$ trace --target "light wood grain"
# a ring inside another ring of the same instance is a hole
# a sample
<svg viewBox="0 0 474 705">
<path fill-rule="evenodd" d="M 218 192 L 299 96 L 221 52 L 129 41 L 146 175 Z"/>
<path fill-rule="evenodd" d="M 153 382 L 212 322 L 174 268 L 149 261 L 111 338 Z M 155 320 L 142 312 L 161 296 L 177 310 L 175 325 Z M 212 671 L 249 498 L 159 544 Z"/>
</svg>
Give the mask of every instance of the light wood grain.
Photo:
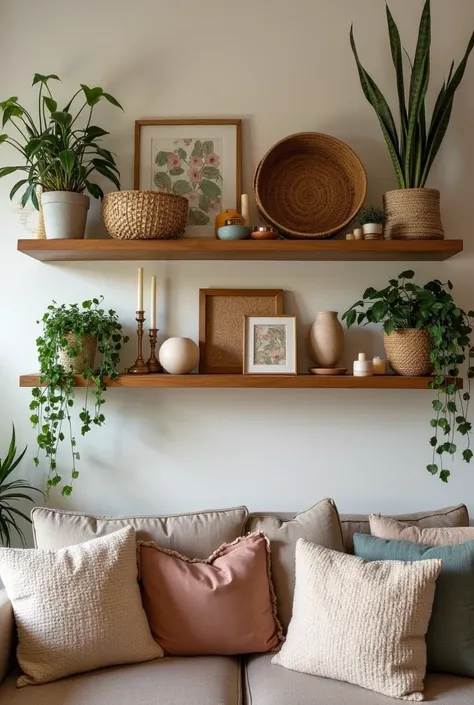
<svg viewBox="0 0 474 705">
<path fill-rule="evenodd" d="M 431 377 L 407 377 L 395 375 L 365 377 L 341 376 L 287 375 L 289 376 L 277 375 L 208 374 L 171 375 L 167 374 L 134 375 L 122 374 L 113 382 L 106 382 L 109 387 L 132 388 L 237 388 L 314 389 L 363 389 L 396 390 L 427 390 Z M 34 387 L 39 385 L 39 374 L 28 374 L 20 377 L 20 387 Z M 86 386 L 86 381 L 81 377 L 75 377 L 75 386 Z M 463 385 L 462 378 L 457 380 L 460 389 Z"/>
<path fill-rule="evenodd" d="M 67 261 L 167 260 L 219 260 L 284 261 L 442 261 L 462 252 L 463 240 L 417 241 L 361 241 L 327 240 L 319 241 L 263 240 L 219 241 L 213 238 L 205 239 L 182 238 L 173 240 L 117 240 L 106 238 L 100 239 L 71 240 L 23 239 L 18 241 L 17 250 L 42 262 Z"/>
</svg>

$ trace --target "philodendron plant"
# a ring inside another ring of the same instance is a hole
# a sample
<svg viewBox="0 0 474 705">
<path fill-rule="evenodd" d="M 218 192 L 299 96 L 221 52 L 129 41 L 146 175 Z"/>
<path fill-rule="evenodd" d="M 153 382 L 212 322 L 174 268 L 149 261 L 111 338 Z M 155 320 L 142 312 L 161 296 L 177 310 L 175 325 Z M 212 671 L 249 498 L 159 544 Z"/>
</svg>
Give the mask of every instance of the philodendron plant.
<svg viewBox="0 0 474 705">
<path fill-rule="evenodd" d="M 443 283 L 439 280 L 433 280 L 422 286 L 413 283 L 414 272 L 408 269 L 389 281 L 389 285 L 380 290 L 370 287 L 364 293 L 362 299 L 353 304 L 343 315 L 349 329 L 354 324 L 380 323 L 388 336 L 396 329 L 421 329 L 429 332 L 433 347 L 430 356 L 435 375 L 428 385 L 438 393 L 432 404 L 435 414 L 431 420 L 432 434 L 429 442 L 433 449 L 432 462 L 427 465 L 427 469 L 432 475 L 437 475 L 446 483 L 451 473 L 445 466 L 445 457 L 454 457 L 457 452 L 456 434 L 465 438 L 465 447 L 462 453 L 463 460 L 469 463 L 474 455 L 470 447 L 472 424 L 467 420 L 470 397 L 470 382 L 474 375 L 474 348 L 471 344 L 473 310 L 466 312 L 456 304 L 450 292 L 454 288 L 450 281 Z M 461 366 L 468 362 L 467 375 L 467 389 L 463 394 L 455 381 L 461 372 Z"/>
</svg>

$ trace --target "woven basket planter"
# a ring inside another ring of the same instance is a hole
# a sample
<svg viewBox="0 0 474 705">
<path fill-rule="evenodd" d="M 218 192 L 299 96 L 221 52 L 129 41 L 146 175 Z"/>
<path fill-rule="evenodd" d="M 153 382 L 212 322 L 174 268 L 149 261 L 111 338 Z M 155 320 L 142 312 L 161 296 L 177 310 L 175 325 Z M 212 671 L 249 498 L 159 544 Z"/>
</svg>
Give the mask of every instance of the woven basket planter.
<svg viewBox="0 0 474 705">
<path fill-rule="evenodd" d="M 388 336 L 385 332 L 383 336 L 385 350 L 389 364 L 396 373 L 405 376 L 422 376 L 431 374 L 433 366 L 430 360 L 430 354 L 433 348 L 431 337 L 428 331 L 416 329 L 399 329 L 394 331 Z"/>
<path fill-rule="evenodd" d="M 85 334 L 83 337 L 84 350 L 79 356 L 69 356 L 66 349 L 60 349 L 58 352 L 58 362 L 66 371 L 70 371 L 78 375 L 83 374 L 87 367 L 93 367 L 97 348 L 97 339 Z M 64 337 L 67 339 L 70 345 L 75 345 L 79 338 L 73 333 L 66 333 Z"/>
<path fill-rule="evenodd" d="M 384 231 L 386 238 L 402 240 L 407 239 L 430 240 L 437 240 L 444 239 L 444 232 L 441 220 L 440 205 L 440 192 L 435 189 L 422 188 L 418 189 L 402 189 L 389 191 L 384 194 L 384 203 L 387 219 Z"/>
<path fill-rule="evenodd" d="M 290 135 L 272 147 L 263 158 L 256 171 L 254 182 L 255 199 L 260 215 L 279 232 L 293 239 L 318 239 L 330 237 L 340 231 L 355 218 L 365 199 L 367 183 L 364 167 L 355 153 L 347 144 L 329 135 L 318 133 L 307 132 Z"/>
<path fill-rule="evenodd" d="M 113 238 L 120 239 L 169 239 L 176 238 L 184 232 L 186 226 L 188 211 L 188 200 L 182 196 L 161 192 L 131 190 L 108 193 L 104 198 L 102 212 L 106 229 Z"/>
</svg>

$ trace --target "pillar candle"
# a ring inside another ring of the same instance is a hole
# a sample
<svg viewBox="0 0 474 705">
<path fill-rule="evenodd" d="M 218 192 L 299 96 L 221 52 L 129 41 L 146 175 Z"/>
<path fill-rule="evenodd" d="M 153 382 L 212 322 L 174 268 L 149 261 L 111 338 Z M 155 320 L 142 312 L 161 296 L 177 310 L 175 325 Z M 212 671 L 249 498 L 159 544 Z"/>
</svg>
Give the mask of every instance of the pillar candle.
<svg viewBox="0 0 474 705">
<path fill-rule="evenodd" d="M 151 303 L 150 308 L 151 312 L 150 317 L 151 322 L 150 326 L 153 330 L 157 327 L 156 322 L 156 285 L 157 281 L 156 276 L 152 275 L 151 278 Z"/>
<path fill-rule="evenodd" d="M 137 302 L 137 311 L 143 311 L 143 267 L 138 267 L 138 279 Z"/>
<path fill-rule="evenodd" d="M 241 194 L 241 214 L 244 220 L 244 225 L 250 228 L 250 217 L 249 196 L 246 194 Z"/>
</svg>

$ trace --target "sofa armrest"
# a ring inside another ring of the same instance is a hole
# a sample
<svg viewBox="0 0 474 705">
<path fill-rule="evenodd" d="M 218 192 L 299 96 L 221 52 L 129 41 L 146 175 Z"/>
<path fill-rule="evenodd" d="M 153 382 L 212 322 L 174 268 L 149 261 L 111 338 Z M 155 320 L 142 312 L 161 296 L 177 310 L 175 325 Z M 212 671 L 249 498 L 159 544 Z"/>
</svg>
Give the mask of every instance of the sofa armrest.
<svg viewBox="0 0 474 705">
<path fill-rule="evenodd" d="M 14 625 L 14 621 L 12 605 L 7 596 L 6 589 L 0 590 L 0 683 L 3 682 L 11 667 L 12 660 Z"/>
</svg>

